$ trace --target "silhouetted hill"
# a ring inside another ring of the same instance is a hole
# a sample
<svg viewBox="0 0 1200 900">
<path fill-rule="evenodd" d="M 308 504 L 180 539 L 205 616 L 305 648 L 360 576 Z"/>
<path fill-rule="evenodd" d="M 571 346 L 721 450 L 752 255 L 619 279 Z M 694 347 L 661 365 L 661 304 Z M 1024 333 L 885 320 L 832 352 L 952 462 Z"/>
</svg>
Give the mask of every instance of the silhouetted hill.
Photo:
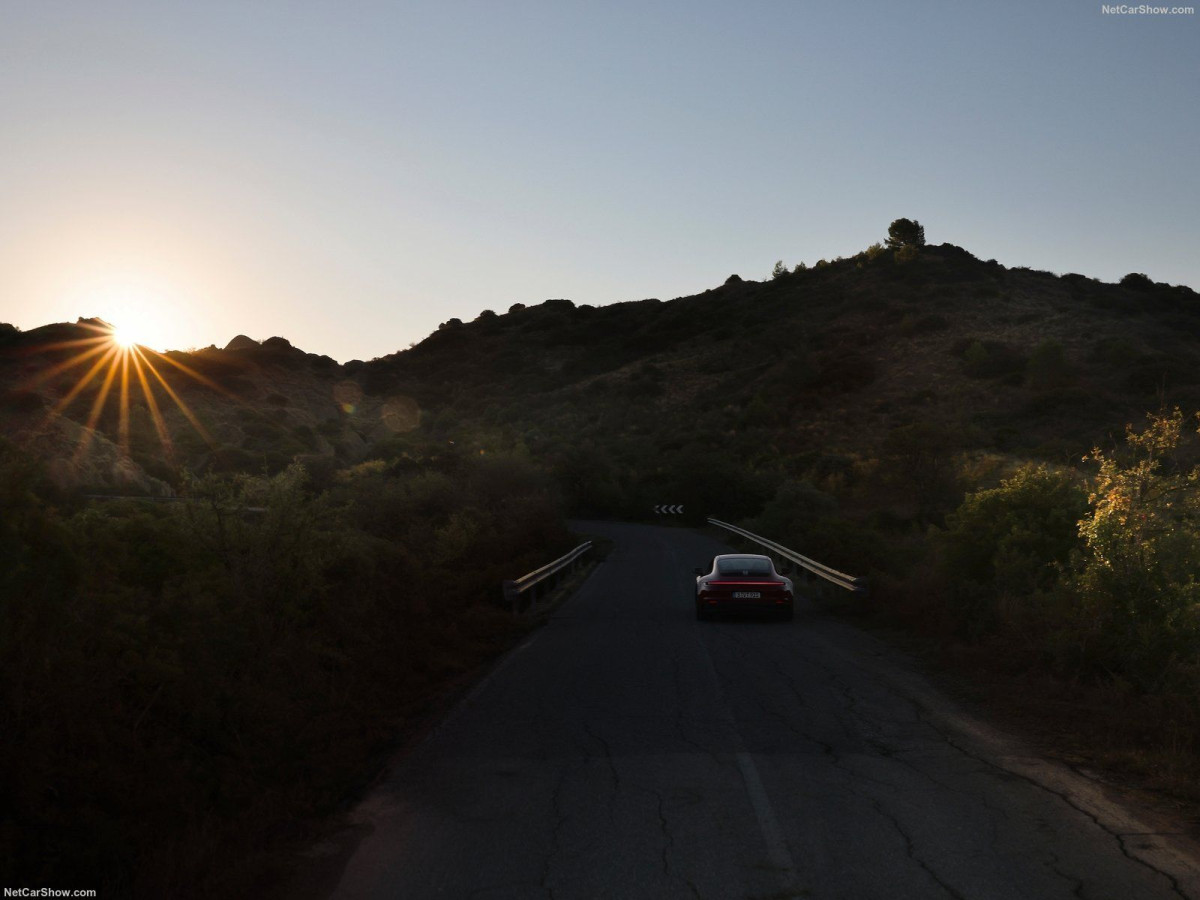
<svg viewBox="0 0 1200 900">
<path fill-rule="evenodd" d="M 754 468 L 803 467 L 822 457 L 877 457 L 898 430 L 919 426 L 962 449 L 987 449 L 1054 458 L 1076 455 L 1162 403 L 1198 404 L 1200 299 L 1193 290 L 1132 278 L 1118 285 L 983 262 L 958 246 L 927 247 L 915 261 L 898 264 L 890 251 L 864 254 L 761 282 L 734 280 L 696 296 L 591 307 L 556 300 L 463 324 L 452 321 L 412 349 L 364 365 L 361 376 L 370 393 L 405 392 L 417 398 L 431 427 L 465 440 L 502 433 L 518 436 L 541 454 L 591 442 L 659 462 L 675 454 L 720 451 Z"/>
<path fill-rule="evenodd" d="M 274 337 L 260 343 L 240 334 L 225 347 L 149 356 L 160 376 L 149 376 L 174 452 L 165 454 L 141 387 L 131 386 L 127 454 L 122 454 L 119 406 L 109 399 L 97 421 L 102 463 L 58 471 L 64 482 L 119 485 L 118 463 L 171 483 L 173 467 L 276 470 L 296 456 L 338 467 L 372 456 L 419 459 L 432 453 L 527 452 L 555 470 L 579 505 L 598 509 L 669 501 L 692 490 L 696 469 L 728 474 L 749 497 L 745 477 L 828 477 L 923 442 L 953 449 L 1065 460 L 1123 431 L 1124 424 L 1166 404 L 1200 407 L 1200 296 L 1133 274 L 1117 284 L 983 262 L 962 248 L 942 243 L 905 263 L 882 247 L 758 283 L 735 277 L 696 296 L 582 307 L 562 299 L 444 324 L 419 344 L 384 358 L 342 366 Z M 91 362 L 45 377 L 72 356 L 92 322 L 19 331 L 0 329 L 0 367 L 8 390 L 3 399 L 5 421 L 51 461 L 68 455 L 101 390 L 99 377 L 53 416 Z"/>
</svg>

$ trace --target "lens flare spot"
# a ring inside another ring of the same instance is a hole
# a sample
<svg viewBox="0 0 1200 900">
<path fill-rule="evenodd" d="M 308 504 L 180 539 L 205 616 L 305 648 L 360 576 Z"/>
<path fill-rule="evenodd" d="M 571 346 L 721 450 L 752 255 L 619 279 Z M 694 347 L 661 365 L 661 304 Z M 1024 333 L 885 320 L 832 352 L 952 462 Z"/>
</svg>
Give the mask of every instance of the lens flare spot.
<svg viewBox="0 0 1200 900">
<path fill-rule="evenodd" d="M 394 432 L 407 432 L 415 429 L 420 425 L 421 411 L 415 400 L 406 396 L 397 396 L 389 399 L 384 403 L 381 412 L 381 420 L 387 428 Z"/>
<path fill-rule="evenodd" d="M 363 396 L 362 388 L 356 382 L 349 380 L 343 380 L 335 385 L 332 390 L 333 398 L 342 410 L 348 414 L 354 413 Z"/>
</svg>

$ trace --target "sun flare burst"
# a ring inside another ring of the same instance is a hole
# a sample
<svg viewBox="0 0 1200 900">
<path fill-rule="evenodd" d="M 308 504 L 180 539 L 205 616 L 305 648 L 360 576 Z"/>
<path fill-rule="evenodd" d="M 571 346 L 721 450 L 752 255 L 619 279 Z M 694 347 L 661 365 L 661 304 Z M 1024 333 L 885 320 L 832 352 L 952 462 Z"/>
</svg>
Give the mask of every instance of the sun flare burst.
<svg viewBox="0 0 1200 900">
<path fill-rule="evenodd" d="M 112 342 L 123 350 L 127 351 L 144 342 L 139 337 L 136 331 L 125 326 L 113 326 L 111 337 Z"/>
<path fill-rule="evenodd" d="M 63 413 L 81 394 L 90 389 L 91 406 L 75 454 L 77 462 L 86 453 L 111 397 L 116 407 L 116 429 L 118 445 L 124 454 L 130 453 L 130 411 L 140 387 L 140 400 L 151 420 L 163 451 L 169 461 L 174 458 L 174 447 L 163 413 L 164 401 L 174 406 L 210 447 L 217 446 L 200 420 L 161 370 L 198 382 L 235 401 L 242 402 L 236 395 L 185 363 L 146 345 L 138 329 L 112 325 L 99 319 L 81 319 L 78 325 L 85 336 L 43 345 L 40 349 L 46 352 L 69 351 L 71 356 L 37 374 L 27 386 L 50 381 L 73 369 L 83 369 L 82 373 L 47 414 L 47 421 Z"/>
</svg>

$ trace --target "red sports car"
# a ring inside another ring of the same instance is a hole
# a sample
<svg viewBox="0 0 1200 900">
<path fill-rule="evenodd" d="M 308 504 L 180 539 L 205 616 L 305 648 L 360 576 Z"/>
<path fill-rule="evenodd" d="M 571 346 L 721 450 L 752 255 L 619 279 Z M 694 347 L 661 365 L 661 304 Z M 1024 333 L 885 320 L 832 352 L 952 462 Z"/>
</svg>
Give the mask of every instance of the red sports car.
<svg viewBox="0 0 1200 900">
<path fill-rule="evenodd" d="M 696 568 L 696 618 L 702 620 L 710 619 L 717 611 L 758 612 L 771 612 L 788 621 L 793 617 L 793 582 L 777 572 L 771 559 L 767 556 L 748 554 L 726 554 L 717 556 L 713 559 L 707 572 L 700 568 Z"/>
</svg>

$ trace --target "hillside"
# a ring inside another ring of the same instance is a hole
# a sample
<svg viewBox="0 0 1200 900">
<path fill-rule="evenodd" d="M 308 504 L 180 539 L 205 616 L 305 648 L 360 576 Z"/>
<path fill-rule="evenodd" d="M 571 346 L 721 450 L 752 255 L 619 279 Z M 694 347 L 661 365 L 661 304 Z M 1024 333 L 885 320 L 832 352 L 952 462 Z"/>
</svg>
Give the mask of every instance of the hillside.
<svg viewBox="0 0 1200 900">
<path fill-rule="evenodd" d="M 275 337 L 186 352 L 119 351 L 99 319 L 22 331 L 0 325 L 0 607 L 11 626 L 0 637 L 0 715 L 22 739 L 0 748 L 0 861 L 33 885 L 83 872 L 114 896 L 244 896 L 294 865 L 273 854 L 308 817 L 330 816 L 411 730 L 529 628 L 500 603 L 499 582 L 533 569 L 576 545 L 562 513 L 648 519 L 656 503 L 684 503 L 691 524 L 714 512 L 870 581 L 869 597 L 803 587 L 808 598 L 921 634 L 1002 711 L 1071 748 L 1072 757 L 1200 797 L 1200 640 L 1196 563 L 1200 556 L 1200 469 L 1193 429 L 1180 416 L 1149 417 L 1149 430 L 1125 447 L 1125 427 L 1164 407 L 1200 408 L 1200 297 L 1132 275 L 1116 285 L 987 263 L 947 244 L 900 257 L 881 248 L 756 283 L 736 278 L 696 296 L 581 308 L 563 299 L 447 323 L 417 346 L 381 359 L 340 365 Z M 185 495 L 192 503 L 92 502 L 85 493 Z"/>
<path fill-rule="evenodd" d="M 1165 405 L 1200 406 L 1200 297 L 1193 291 L 1130 275 L 1119 285 L 984 262 L 945 243 L 901 264 L 890 250 L 877 249 L 757 283 L 736 277 L 696 296 L 588 307 L 561 300 L 448 322 L 418 345 L 384 358 L 340 366 L 275 337 L 260 344 L 241 335 L 226 348 L 168 353 L 155 367 L 203 427 L 204 435 L 151 377 L 173 449 L 166 454 L 141 391 L 131 386 L 127 455 L 122 453 L 117 387 L 112 388 L 85 456 L 72 460 L 72 451 L 102 388 L 99 376 L 57 415 L 49 412 L 77 383 L 91 361 L 48 378 L 44 374 L 69 357 L 85 323 L 5 333 L 0 354 L 6 429 L 50 460 L 60 482 L 96 488 L 168 491 L 180 469 L 276 471 L 298 456 L 314 467 L 346 465 L 366 458 L 520 450 L 553 469 L 581 511 L 635 513 L 656 502 L 716 503 L 722 496 L 697 485 L 696 472 L 712 471 L 714 481 L 760 473 L 793 478 L 848 473 L 861 461 L 908 454 L 923 443 L 948 451 L 990 451 L 1062 462 L 1119 437 L 1125 424 Z"/>
<path fill-rule="evenodd" d="M 358 374 L 369 393 L 412 396 L 423 410 L 423 434 L 484 450 L 522 444 L 555 469 L 575 504 L 590 512 L 642 513 L 657 502 L 689 502 L 730 514 L 754 512 L 703 482 L 737 481 L 743 494 L 755 492 L 745 476 L 759 472 L 772 481 L 798 477 L 817 483 L 907 467 L 922 446 L 942 455 L 973 451 L 1064 462 L 1122 437 L 1124 426 L 1165 405 L 1200 406 L 1196 381 L 1200 296 L 1134 276 L 1119 285 L 985 263 L 953 245 L 940 245 L 901 265 L 889 250 L 860 255 L 762 282 L 731 280 L 697 296 L 586 308 L 559 299 L 462 324 L 451 321 L 413 349 L 363 365 Z"/>
</svg>

